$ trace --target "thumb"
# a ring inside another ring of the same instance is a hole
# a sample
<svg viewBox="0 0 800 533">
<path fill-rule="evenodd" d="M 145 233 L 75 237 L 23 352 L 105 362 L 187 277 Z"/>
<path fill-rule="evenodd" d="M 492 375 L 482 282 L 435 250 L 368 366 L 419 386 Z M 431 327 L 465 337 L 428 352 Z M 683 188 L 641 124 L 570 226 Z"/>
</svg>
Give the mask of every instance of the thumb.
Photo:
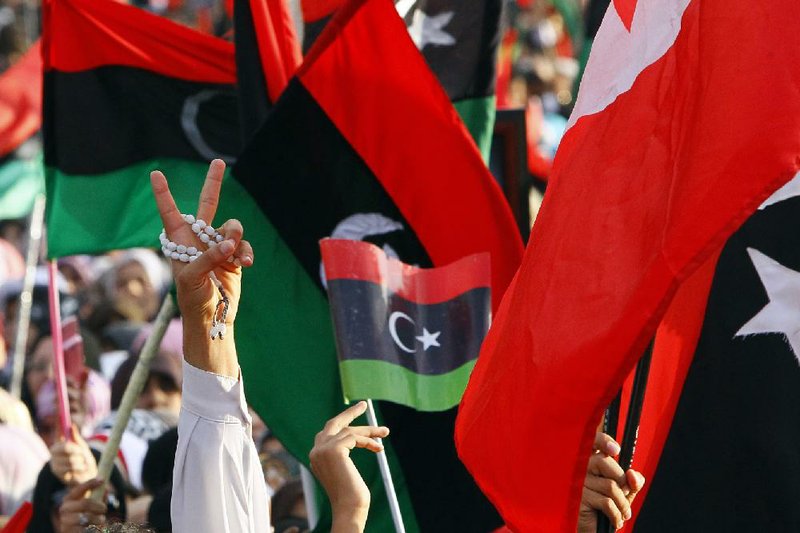
<svg viewBox="0 0 800 533">
<path fill-rule="evenodd" d="M 196 282 L 205 278 L 216 268 L 224 265 L 233 254 L 235 249 L 234 240 L 228 239 L 212 246 L 194 261 L 188 264 L 181 272 L 181 277 L 187 280 Z"/>
</svg>

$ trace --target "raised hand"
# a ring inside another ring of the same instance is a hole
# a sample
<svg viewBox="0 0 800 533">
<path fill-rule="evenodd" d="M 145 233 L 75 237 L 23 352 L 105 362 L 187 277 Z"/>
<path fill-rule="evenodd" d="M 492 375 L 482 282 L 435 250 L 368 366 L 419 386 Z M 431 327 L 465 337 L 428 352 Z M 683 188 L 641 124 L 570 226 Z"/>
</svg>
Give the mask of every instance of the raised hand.
<svg viewBox="0 0 800 533">
<path fill-rule="evenodd" d="M 167 237 L 177 243 L 195 247 L 205 253 L 190 263 L 171 261 L 173 275 L 176 283 L 179 308 L 183 317 L 184 333 L 184 353 L 187 361 L 198 368 L 230 377 L 238 377 L 238 361 L 233 340 L 233 323 L 235 319 L 241 293 L 241 268 L 253 265 L 253 250 L 249 243 L 243 239 L 243 229 L 239 220 L 231 219 L 216 229 L 225 239 L 218 244 L 206 247 L 183 218 L 176 206 L 163 173 L 155 170 L 151 175 L 151 185 Z M 217 208 L 226 163 L 215 159 L 211 163 L 199 198 L 196 219 L 212 225 Z M 211 340 L 210 331 L 220 294 L 210 277 L 212 273 L 221 284 L 229 301 L 229 306 L 225 322 L 226 332 L 224 340 Z"/>
<path fill-rule="evenodd" d="M 620 451 L 619 445 L 609 436 L 603 433 L 597 433 L 594 444 L 594 453 L 589 460 L 580 507 L 577 533 L 595 533 L 597 529 L 597 511 L 604 513 L 616 529 L 620 529 L 631 516 L 631 504 L 644 485 L 645 479 L 639 472 L 629 469 L 626 473 L 614 458 Z"/>
<path fill-rule="evenodd" d="M 88 445 L 81 436 L 77 428 L 73 424 L 71 439 L 66 441 L 63 437 L 50 448 L 51 455 L 50 468 L 53 474 L 64 484 L 70 486 L 83 483 L 97 476 L 97 463 Z"/>
<path fill-rule="evenodd" d="M 332 533 L 353 533 L 363 531 L 370 503 L 370 492 L 350 457 L 350 452 L 355 448 L 365 448 L 374 452 L 379 452 L 384 448 L 374 439 L 386 437 L 390 432 L 387 427 L 363 426 L 349 426 L 355 419 L 366 411 L 367 403 L 363 401 L 352 406 L 327 422 L 323 429 L 316 435 L 314 447 L 309 454 L 311 469 L 324 488 L 330 500 L 333 511 L 333 522 Z"/>
</svg>

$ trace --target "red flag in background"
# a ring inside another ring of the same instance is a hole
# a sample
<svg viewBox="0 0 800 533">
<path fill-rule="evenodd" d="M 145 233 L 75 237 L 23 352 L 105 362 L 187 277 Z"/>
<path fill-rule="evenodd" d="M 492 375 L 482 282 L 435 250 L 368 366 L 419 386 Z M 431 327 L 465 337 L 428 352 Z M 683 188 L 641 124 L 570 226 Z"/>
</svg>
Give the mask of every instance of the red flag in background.
<svg viewBox="0 0 800 533">
<path fill-rule="evenodd" d="M 800 58 L 800 4 L 792 0 L 778 0 L 754 14 L 751 2 L 740 0 L 625 0 L 634 13 L 623 22 L 612 3 L 597 36 L 573 115 L 554 163 L 547 194 L 522 265 L 496 316 L 462 402 L 455 434 L 460 457 L 514 531 L 575 531 L 582 484 L 594 434 L 603 412 L 652 337 L 677 287 L 775 190 L 797 173 L 800 159 L 800 71 L 795 67 Z"/>
<path fill-rule="evenodd" d="M 1 533 L 23 533 L 25 532 L 32 517 L 33 509 L 31 502 L 24 502 L 17 510 L 13 516 L 9 520 L 0 532 Z"/>
<path fill-rule="evenodd" d="M 11 67 L 0 76 L 0 157 L 3 157 L 17 148 L 40 128 L 41 124 L 42 94 L 42 63 L 40 42 L 36 41 L 24 55 Z"/>
</svg>

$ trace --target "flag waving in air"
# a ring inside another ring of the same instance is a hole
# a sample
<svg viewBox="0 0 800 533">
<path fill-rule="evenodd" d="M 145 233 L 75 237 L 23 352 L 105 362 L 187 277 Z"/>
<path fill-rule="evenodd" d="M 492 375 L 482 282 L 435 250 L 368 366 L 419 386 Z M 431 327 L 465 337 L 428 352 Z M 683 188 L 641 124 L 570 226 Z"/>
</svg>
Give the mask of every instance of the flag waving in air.
<svg viewBox="0 0 800 533">
<path fill-rule="evenodd" d="M 252 140 L 237 161 L 223 187 L 223 209 L 241 219 L 260 258 L 244 279 L 245 289 L 237 320 L 237 342 L 249 400 L 295 457 L 306 458 L 319 427 L 342 409 L 342 393 L 319 245 L 323 237 L 369 241 L 404 262 L 425 268 L 442 266 L 472 254 L 489 252 L 491 261 L 491 289 L 494 309 L 518 265 L 522 247 L 511 211 L 449 99 L 419 53 L 390 0 L 356 0 L 341 8 L 322 34 Z M 393 428 L 393 439 L 386 446 L 408 530 L 439 531 L 449 527 L 459 531 L 489 531 L 502 522 L 457 459 L 452 436 L 456 409 L 427 414 L 390 402 L 376 402 L 380 421 Z M 392 524 L 384 498 L 374 498 L 369 531 L 386 531 Z M 380 477 L 373 457 L 358 464 L 374 494 L 382 493 Z M 428 435 L 423 443 L 418 437 L 421 431 Z"/>
<path fill-rule="evenodd" d="M 174 178 L 170 183 L 178 204 L 189 209 L 202 183 L 208 161 L 216 157 L 231 161 L 241 150 L 235 87 L 236 73 L 232 44 L 200 33 L 134 7 L 109 0 L 53 0 L 45 3 L 44 50 L 44 137 L 47 196 L 48 254 L 58 256 L 137 246 L 155 246 L 160 225 L 148 182 L 149 171 L 158 168 Z"/>
<path fill-rule="evenodd" d="M 439 411 L 452 408 L 459 403 L 489 325 L 491 312 L 489 255 L 485 253 L 469 256 L 449 265 L 433 269 L 421 269 L 387 257 L 383 250 L 368 242 L 336 239 L 325 239 L 320 243 L 339 357 L 339 368 L 346 399 L 377 399 L 388 400 L 424 411 Z"/>
<path fill-rule="evenodd" d="M 774 191 L 793 177 L 800 166 L 800 72 L 795 66 L 800 57 L 800 5 L 791 0 L 772 2 L 769 8 L 754 13 L 751 2 L 740 0 L 615 0 L 610 6 L 594 44 L 573 115 L 556 156 L 548 190 L 521 267 L 502 304 L 486 340 L 462 402 L 456 434 L 459 455 L 511 527 L 519 531 L 575 531 L 583 476 L 593 437 L 604 410 L 651 339 L 676 288 Z M 530 479 L 547 479 L 547 491 L 530 491 Z"/>
</svg>

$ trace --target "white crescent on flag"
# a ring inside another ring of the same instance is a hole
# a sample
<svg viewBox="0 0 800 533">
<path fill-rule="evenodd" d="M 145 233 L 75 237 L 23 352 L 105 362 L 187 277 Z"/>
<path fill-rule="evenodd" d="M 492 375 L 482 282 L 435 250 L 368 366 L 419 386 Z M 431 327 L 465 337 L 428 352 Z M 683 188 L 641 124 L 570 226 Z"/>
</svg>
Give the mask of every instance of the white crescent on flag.
<svg viewBox="0 0 800 533">
<path fill-rule="evenodd" d="M 568 123 L 569 129 L 580 117 L 602 111 L 621 94 L 629 90 L 641 72 L 662 57 L 674 43 L 679 33 L 683 14 L 691 0 L 655 0 L 621 1 L 617 0 L 609 6 L 593 44 L 592 49 L 581 83 L 576 103 Z M 619 14 L 622 5 L 633 12 L 629 32 L 625 21 L 631 14 Z"/>
</svg>

